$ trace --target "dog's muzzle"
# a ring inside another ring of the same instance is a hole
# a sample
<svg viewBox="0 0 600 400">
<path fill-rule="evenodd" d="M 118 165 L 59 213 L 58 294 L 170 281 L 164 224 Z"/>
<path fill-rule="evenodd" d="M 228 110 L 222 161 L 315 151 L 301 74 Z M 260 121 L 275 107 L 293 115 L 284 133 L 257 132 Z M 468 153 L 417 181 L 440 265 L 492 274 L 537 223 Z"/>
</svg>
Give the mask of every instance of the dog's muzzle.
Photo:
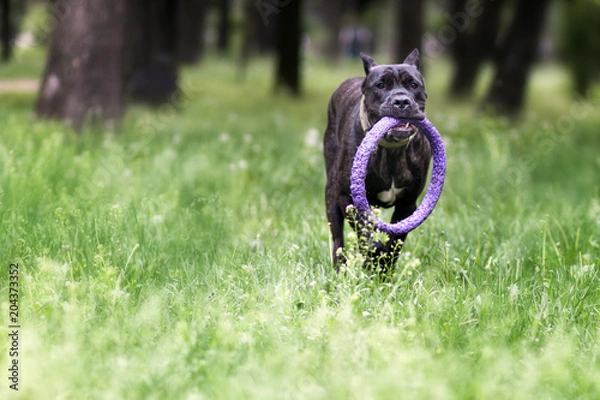
<svg viewBox="0 0 600 400">
<path fill-rule="evenodd" d="M 418 128 L 411 124 L 407 122 L 407 123 L 398 125 L 389 130 L 378 143 L 381 146 L 387 148 L 397 148 L 407 146 L 418 131 Z"/>
</svg>

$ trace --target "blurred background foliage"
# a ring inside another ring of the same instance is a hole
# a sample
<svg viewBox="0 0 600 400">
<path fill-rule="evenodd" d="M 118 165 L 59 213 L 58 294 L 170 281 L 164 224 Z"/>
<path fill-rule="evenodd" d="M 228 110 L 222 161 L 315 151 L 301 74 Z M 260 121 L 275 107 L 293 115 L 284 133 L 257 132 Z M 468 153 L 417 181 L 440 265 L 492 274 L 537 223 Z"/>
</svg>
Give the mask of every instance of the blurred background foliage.
<svg viewBox="0 0 600 400">
<path fill-rule="evenodd" d="M 23 75 L 38 73 L 40 89 L 35 109 L 37 116 L 67 120 L 78 131 L 87 120 L 118 121 L 129 103 L 143 103 L 155 106 L 171 103 L 184 94 L 179 72 L 184 65 L 201 65 L 206 57 L 224 57 L 236 64 L 236 79 L 244 80 L 248 64 L 260 58 L 272 58 L 274 62 L 273 90 L 302 97 L 308 63 L 322 63 L 334 68 L 362 51 L 375 55 L 381 63 L 400 62 L 412 48 L 420 48 L 426 78 L 428 66 L 436 62 L 450 62 L 447 96 L 451 98 L 471 101 L 475 107 L 496 114 L 515 116 L 522 112 L 533 65 L 544 63 L 557 65 L 569 72 L 573 97 L 592 99 L 598 98 L 597 82 L 600 69 L 600 2 L 596 0 L 355 0 L 157 0 L 146 2 L 139 0 L 98 0 L 92 3 L 78 0 L 0 0 L 2 52 L 0 75 L 7 79 L 16 78 L 14 64 L 23 63 Z M 474 91 L 485 70 L 491 73 L 483 93 Z"/>
</svg>

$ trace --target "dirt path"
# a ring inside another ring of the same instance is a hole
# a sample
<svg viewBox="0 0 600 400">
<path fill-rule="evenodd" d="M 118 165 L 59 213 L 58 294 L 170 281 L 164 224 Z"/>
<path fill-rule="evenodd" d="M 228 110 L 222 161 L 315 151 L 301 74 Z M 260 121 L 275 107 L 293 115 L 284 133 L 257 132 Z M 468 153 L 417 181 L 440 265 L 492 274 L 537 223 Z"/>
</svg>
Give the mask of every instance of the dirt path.
<svg viewBox="0 0 600 400">
<path fill-rule="evenodd" d="M 37 92 L 39 85 L 39 80 L 35 79 L 22 79 L 20 80 L 0 80 L 0 94 L 9 93 L 33 93 Z"/>
</svg>

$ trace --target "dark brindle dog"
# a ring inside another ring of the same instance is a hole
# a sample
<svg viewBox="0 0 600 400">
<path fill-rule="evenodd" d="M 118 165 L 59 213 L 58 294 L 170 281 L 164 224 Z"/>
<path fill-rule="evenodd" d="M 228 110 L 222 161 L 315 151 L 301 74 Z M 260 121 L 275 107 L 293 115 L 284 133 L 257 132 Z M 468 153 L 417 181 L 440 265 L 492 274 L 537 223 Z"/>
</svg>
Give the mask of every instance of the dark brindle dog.
<svg viewBox="0 0 600 400">
<path fill-rule="evenodd" d="M 326 207 L 333 241 L 332 256 L 336 269 L 344 260 L 340 251 L 344 243 L 343 230 L 344 218 L 348 218 L 346 208 L 353 203 L 350 192 L 350 182 L 351 168 L 356 150 L 369 128 L 384 116 L 412 119 L 423 119 L 425 115 L 426 92 L 423 78 L 419 71 L 420 53 L 415 49 L 401 64 L 379 65 L 369 56 L 361 54 L 367 78 L 352 78 L 343 82 L 331 97 L 328 112 L 328 124 L 324 138 L 324 152 L 327 176 L 326 195 Z M 408 123 L 394 128 L 382 138 L 369 161 L 365 183 L 368 201 L 372 205 L 385 208 L 394 207 L 391 223 L 397 222 L 412 214 L 416 207 L 416 202 L 425 185 L 431 157 L 431 149 L 425 134 Z M 361 226 L 360 218 L 355 222 L 349 218 L 351 224 L 364 242 L 369 244 L 368 260 L 377 264 L 382 271 L 394 266 L 406 235 L 391 236 L 386 243 L 373 242 Z"/>
</svg>

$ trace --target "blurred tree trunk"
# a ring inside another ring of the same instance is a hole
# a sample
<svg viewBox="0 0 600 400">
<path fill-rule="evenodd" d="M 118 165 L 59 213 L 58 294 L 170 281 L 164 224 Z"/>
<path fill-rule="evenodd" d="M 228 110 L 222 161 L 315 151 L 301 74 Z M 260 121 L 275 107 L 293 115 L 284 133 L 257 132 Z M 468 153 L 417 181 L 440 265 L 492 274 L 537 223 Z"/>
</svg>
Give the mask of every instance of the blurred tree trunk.
<svg viewBox="0 0 600 400">
<path fill-rule="evenodd" d="M 245 79 L 248 65 L 251 53 L 255 48 L 258 42 L 257 37 L 254 18 L 254 14 L 258 15 L 253 2 L 249 0 L 244 0 L 242 4 L 243 17 L 242 34 L 241 42 L 238 61 L 238 78 L 241 82 Z"/>
<path fill-rule="evenodd" d="M 11 0 L 0 0 L 0 35 L 1 49 L 2 47 L 0 58 L 1 61 L 6 62 L 10 60 L 12 53 L 12 49 L 11 42 L 12 38 L 11 19 Z"/>
<path fill-rule="evenodd" d="M 266 3 L 262 5 L 254 0 L 242 0 L 243 21 L 242 28 L 242 36 L 239 50 L 238 67 L 238 78 L 241 80 L 245 79 L 247 67 L 251 56 L 255 52 L 263 54 L 273 51 L 275 46 L 277 27 L 277 18 L 275 17 L 280 10 L 274 6 L 267 8 L 263 8 Z"/>
<path fill-rule="evenodd" d="M 62 119 L 67 120 L 76 130 L 80 130 L 85 119 L 89 117 L 109 121 L 118 119 L 122 114 L 124 106 L 124 96 L 125 86 L 123 70 L 125 7 L 121 0 L 88 1 L 72 3 L 73 9 L 65 15 L 61 22 L 56 24 L 51 35 L 47 61 L 35 110 L 38 116 Z"/>
<path fill-rule="evenodd" d="M 467 0 L 449 0 L 448 13 L 444 15 L 445 19 L 444 23 L 449 23 L 448 19 L 450 19 L 452 27 L 457 30 L 456 39 L 450 45 L 450 54 L 454 63 L 457 64 L 462 59 L 469 56 L 468 41 L 469 33 L 473 31 L 468 29 L 471 24 L 471 20 L 467 19 L 466 15 L 464 11 Z"/>
<path fill-rule="evenodd" d="M 51 35 L 46 65 L 35 109 L 37 116 L 67 120 L 78 132 L 87 119 L 109 122 L 118 120 L 123 113 L 127 99 L 158 104 L 171 100 L 177 92 L 177 40 L 176 20 L 178 3 L 167 0 L 159 0 L 149 3 L 143 0 L 97 0 L 73 2 L 68 12 L 63 13 L 60 22 L 55 25 Z"/>
<path fill-rule="evenodd" d="M 569 1 L 561 4 L 560 12 L 563 17 L 563 29 L 559 43 L 562 56 L 570 71 L 573 86 L 574 94 L 581 98 L 589 97 L 594 79 L 600 71 L 600 31 L 598 27 L 600 23 L 600 2 Z"/>
<path fill-rule="evenodd" d="M 425 0 L 398 0 L 395 16 L 395 25 L 398 30 L 395 35 L 396 37 L 396 44 L 393 55 L 395 62 L 401 63 L 412 50 L 417 49 L 422 50 L 421 46 L 422 42 L 424 10 L 424 4 Z"/>
<path fill-rule="evenodd" d="M 218 52 L 222 54 L 226 54 L 229 48 L 230 38 L 230 28 L 231 0 L 218 0 L 218 6 L 219 18 L 218 27 L 217 48 Z"/>
<path fill-rule="evenodd" d="M 484 61 L 493 56 L 500 25 L 501 10 L 505 0 L 481 0 L 479 11 L 468 13 L 466 0 L 453 0 L 452 19 L 457 25 L 461 18 L 466 18 L 462 32 L 459 31 L 457 38 L 452 48 L 452 52 L 455 68 L 450 88 L 450 95 L 457 97 L 468 97 L 472 95 L 478 74 Z"/>
<path fill-rule="evenodd" d="M 293 0 L 288 2 L 286 6 L 280 9 L 277 18 L 276 47 L 277 58 L 276 77 L 276 90 L 285 90 L 297 97 L 300 93 L 300 61 L 302 27 L 301 24 L 302 4 L 302 0 Z"/>
<path fill-rule="evenodd" d="M 325 49 L 326 53 L 326 57 L 330 62 L 335 63 L 338 61 L 341 53 L 339 38 L 340 32 L 342 25 L 342 19 L 344 10 L 345 2 L 344 0 L 331 0 L 322 3 L 321 15 L 327 30 L 327 41 Z"/>
<path fill-rule="evenodd" d="M 247 4 L 247 14 L 249 30 L 253 36 L 249 38 L 251 43 L 256 46 L 259 53 L 263 54 L 276 50 L 276 45 L 277 19 L 275 16 L 280 12 L 280 8 L 271 4 L 268 0 L 259 2 L 255 0 L 245 0 Z M 283 1 L 290 2 L 295 0 L 277 0 L 278 2 L 287 6 Z M 262 8 L 268 4 L 270 8 Z"/>
<path fill-rule="evenodd" d="M 185 4 L 181 1 L 157 0 L 150 2 L 143 0 L 128 0 L 125 39 L 127 48 L 125 56 L 126 60 L 124 66 L 126 72 L 125 77 L 128 98 L 134 101 L 156 105 L 171 101 L 178 91 L 177 75 L 178 55 L 178 23 L 177 18 L 180 12 L 186 12 Z"/>
<path fill-rule="evenodd" d="M 495 62 L 496 72 L 484 104 L 487 108 L 496 113 L 510 116 L 519 112 L 523 105 L 526 86 L 531 68 L 536 58 L 546 12 L 550 1 L 546 0 L 518 0 L 514 16 L 506 39 L 499 48 Z"/>
<path fill-rule="evenodd" d="M 204 44 L 205 24 L 207 8 L 207 0 L 179 0 L 179 6 L 177 12 L 178 35 L 177 40 L 177 59 L 183 63 L 190 64 L 200 61 L 203 55 L 204 49 Z"/>
</svg>

